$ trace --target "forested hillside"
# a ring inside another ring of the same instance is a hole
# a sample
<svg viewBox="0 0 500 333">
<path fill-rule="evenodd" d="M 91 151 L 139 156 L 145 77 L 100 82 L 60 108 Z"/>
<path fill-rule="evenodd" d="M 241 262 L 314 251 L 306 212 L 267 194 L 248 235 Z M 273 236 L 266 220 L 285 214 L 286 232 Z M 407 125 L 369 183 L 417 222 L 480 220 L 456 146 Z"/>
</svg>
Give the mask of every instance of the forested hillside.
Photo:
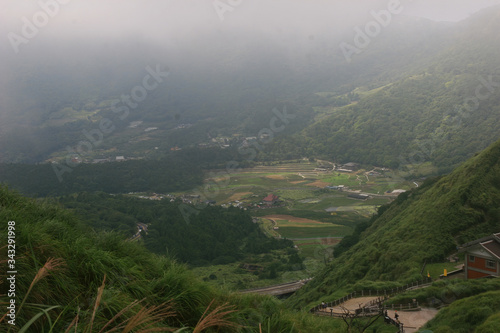
<svg viewBox="0 0 500 333">
<path fill-rule="evenodd" d="M 356 283 L 365 283 L 369 281 L 390 281 L 409 282 L 421 278 L 421 269 L 425 263 L 440 262 L 456 251 L 456 246 L 500 230 L 500 152 L 500 140 L 486 150 L 466 162 L 450 174 L 439 179 L 429 180 L 418 188 L 400 195 L 390 206 L 380 209 L 380 216 L 372 221 L 372 225 L 362 233 L 359 242 L 338 257 L 295 297 L 292 303 L 297 305 L 304 301 L 309 302 L 323 295 L 327 295 L 340 287 L 352 286 Z"/>
<path fill-rule="evenodd" d="M 268 237 L 262 232 L 257 224 L 253 223 L 249 213 L 238 208 L 232 207 L 225 209 L 218 206 L 208 206 L 203 209 L 198 210 L 179 201 L 171 202 L 167 199 L 159 201 L 147 200 L 124 196 L 111 196 L 104 193 L 82 193 L 64 197 L 59 200 L 63 205 L 74 210 L 84 221 L 88 221 L 95 230 L 112 231 L 122 231 L 128 238 L 136 233 L 138 222 L 147 225 L 147 229 L 141 233 L 146 249 L 158 254 L 168 254 L 183 262 L 199 265 L 230 263 L 244 258 L 249 255 L 267 253 L 273 250 L 288 248 L 290 253 L 301 262 L 297 255 L 292 242 L 284 239 L 280 240 Z M 190 213 L 188 220 L 182 209 Z"/>
<path fill-rule="evenodd" d="M 121 162 L 94 164 L 49 164 L 0 164 L 0 182 L 8 184 L 12 188 L 30 196 L 58 196 L 83 191 L 103 191 L 109 193 L 123 193 L 139 191 L 151 191 L 165 193 L 172 191 L 189 189 L 199 185 L 203 178 L 201 170 L 198 164 L 178 158 L 170 158 L 156 160 L 133 160 Z"/>
</svg>

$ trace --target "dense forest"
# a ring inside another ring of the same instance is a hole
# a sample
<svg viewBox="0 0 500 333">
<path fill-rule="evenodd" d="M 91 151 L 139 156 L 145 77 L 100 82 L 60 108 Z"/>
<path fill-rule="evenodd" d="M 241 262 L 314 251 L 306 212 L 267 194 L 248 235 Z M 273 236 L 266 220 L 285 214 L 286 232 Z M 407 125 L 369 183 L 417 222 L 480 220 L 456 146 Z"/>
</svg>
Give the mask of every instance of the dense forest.
<svg viewBox="0 0 500 333">
<path fill-rule="evenodd" d="M 71 167 L 65 164 L 41 164 L 37 165 L 25 164 L 0 164 L 0 182 L 6 182 L 10 187 L 30 196 L 56 196 L 83 191 L 103 191 L 109 193 L 124 193 L 149 190 L 154 192 L 165 193 L 172 191 L 189 189 L 201 184 L 203 176 L 200 167 L 196 164 L 176 158 L 168 158 L 157 160 L 134 160 L 119 162 L 92 164 L 76 164 Z"/>
<path fill-rule="evenodd" d="M 267 253 L 273 250 L 288 249 L 288 254 L 285 259 L 291 265 L 302 263 L 290 240 L 270 238 L 264 234 L 246 211 L 233 207 L 226 209 L 216 206 L 207 206 L 202 209 L 197 209 L 191 205 L 183 204 L 180 200 L 171 202 L 167 199 L 159 201 L 141 199 L 120 195 L 111 196 L 104 193 L 80 193 L 60 198 L 59 202 L 68 208 L 72 209 L 85 221 L 96 230 L 109 231 L 121 231 L 125 236 L 130 237 L 137 232 L 139 223 L 147 225 L 147 230 L 141 232 L 145 247 L 156 254 L 169 254 L 180 261 L 196 265 L 220 264 L 231 263 L 245 258 L 249 255 Z M 196 212 L 186 216 L 185 211 Z M 287 270 L 286 266 L 281 270 Z"/>
</svg>

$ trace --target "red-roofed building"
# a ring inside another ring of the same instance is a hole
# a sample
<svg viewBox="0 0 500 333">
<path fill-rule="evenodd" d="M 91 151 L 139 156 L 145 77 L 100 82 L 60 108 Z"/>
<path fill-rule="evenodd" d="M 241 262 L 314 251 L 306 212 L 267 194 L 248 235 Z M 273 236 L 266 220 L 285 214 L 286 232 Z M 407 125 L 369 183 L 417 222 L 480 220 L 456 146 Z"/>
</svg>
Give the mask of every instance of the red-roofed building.
<svg viewBox="0 0 500 333">
<path fill-rule="evenodd" d="M 465 253 L 465 262 L 464 267 L 466 279 L 473 279 L 485 277 L 500 277 L 500 233 L 497 233 L 462 245 L 460 251 Z"/>
<path fill-rule="evenodd" d="M 276 204 L 279 200 L 279 197 L 273 194 L 269 194 L 268 196 L 263 199 L 263 203 L 267 205 L 272 205 Z"/>
</svg>

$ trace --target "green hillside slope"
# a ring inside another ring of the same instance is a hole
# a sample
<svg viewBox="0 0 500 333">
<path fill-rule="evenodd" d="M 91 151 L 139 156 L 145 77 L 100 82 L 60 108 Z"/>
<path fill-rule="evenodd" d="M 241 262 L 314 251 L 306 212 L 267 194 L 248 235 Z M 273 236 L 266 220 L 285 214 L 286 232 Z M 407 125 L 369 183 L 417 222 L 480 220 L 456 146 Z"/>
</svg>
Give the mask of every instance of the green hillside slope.
<svg viewBox="0 0 500 333">
<path fill-rule="evenodd" d="M 98 289 L 102 285 L 105 277 L 105 288 L 101 299 L 102 307 L 96 312 L 95 327 L 101 327 L 117 313 L 128 306 L 135 300 L 148 300 L 141 305 L 156 306 L 166 302 L 175 302 L 176 316 L 158 323 L 157 327 L 164 327 L 178 324 L 179 320 L 188 325 L 194 325 L 203 312 L 202 308 L 208 305 L 212 299 L 217 297 L 216 293 L 199 282 L 182 266 L 167 258 L 153 255 L 137 244 L 123 241 L 119 234 L 107 233 L 94 233 L 83 225 L 69 212 L 47 204 L 40 204 L 11 193 L 4 188 L 0 188 L 0 215 L 1 227 L 0 232 L 2 239 L 7 240 L 8 221 L 14 221 L 15 249 L 15 254 L 7 259 L 15 260 L 16 281 L 15 296 L 17 315 L 15 332 L 42 311 L 47 310 L 49 314 L 43 316 L 33 324 L 28 332 L 37 332 L 48 331 L 49 316 L 54 326 L 54 332 L 63 332 L 80 310 L 80 326 L 88 327 Z M 7 256 L 7 247 L 2 247 L 0 261 L 2 266 L 1 281 L 6 281 L 7 272 L 3 269 Z M 125 311 L 119 322 L 131 316 L 138 311 L 139 305 L 135 305 Z M 5 288 L 6 284 L 2 284 L 1 302 L 9 302 Z M 0 323 L 2 332 L 7 332 L 4 328 L 9 327 L 5 321 Z M 52 259 L 58 260 L 59 265 L 55 264 Z M 57 307 L 48 311 L 53 306 Z"/>
<path fill-rule="evenodd" d="M 421 278 L 420 273 L 424 263 L 439 262 L 456 250 L 457 245 L 500 230 L 500 140 L 480 154 L 469 160 L 449 175 L 426 183 L 420 187 L 401 195 L 388 207 L 383 209 L 383 212 L 361 236 L 360 241 L 337 258 L 295 297 L 292 303 L 296 305 L 304 301 L 309 302 L 329 294 L 338 288 L 368 281 L 411 281 Z"/>
<path fill-rule="evenodd" d="M 448 307 L 444 309 L 431 321 L 425 327 L 439 333 L 465 333 L 469 332 L 484 333 L 493 333 L 498 332 L 500 325 L 500 291 L 491 291 L 470 297 L 455 302 Z"/>
</svg>

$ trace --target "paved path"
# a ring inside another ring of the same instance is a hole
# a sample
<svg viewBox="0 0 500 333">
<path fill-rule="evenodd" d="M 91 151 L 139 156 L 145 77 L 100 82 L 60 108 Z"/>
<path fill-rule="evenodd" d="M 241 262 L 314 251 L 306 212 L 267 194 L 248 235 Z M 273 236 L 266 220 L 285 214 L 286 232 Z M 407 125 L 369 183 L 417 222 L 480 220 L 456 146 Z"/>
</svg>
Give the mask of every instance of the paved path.
<svg viewBox="0 0 500 333">
<path fill-rule="evenodd" d="M 430 320 L 435 317 L 438 312 L 438 310 L 430 308 L 423 308 L 419 311 L 404 311 L 388 310 L 387 312 L 389 317 L 395 320 L 395 313 L 397 312 L 399 316 L 399 321 L 404 324 L 405 333 L 415 333 Z M 346 308 L 349 312 L 353 312 L 357 309 L 366 305 L 370 302 L 379 298 L 380 297 L 359 297 L 350 299 L 338 306 L 334 307 L 328 307 L 325 309 L 319 311 L 325 313 L 325 315 L 330 314 L 331 312 L 339 314 L 345 313 Z"/>
<path fill-rule="evenodd" d="M 356 297 L 358 298 L 353 298 L 348 300 L 341 305 L 343 307 L 348 310 L 353 312 L 357 309 L 364 307 L 366 305 L 370 302 L 379 298 L 380 297 Z M 339 306 L 335 307 L 333 307 L 333 311 L 336 312 L 342 312 L 342 308 Z"/>
<path fill-rule="evenodd" d="M 328 307 L 323 310 L 321 310 L 321 312 L 325 312 L 329 314 L 333 310 L 334 313 L 341 313 L 339 314 L 345 313 L 345 309 L 349 311 L 354 313 L 356 309 L 358 309 L 366 305 L 370 302 L 379 298 L 380 297 L 357 297 L 359 298 L 354 298 L 350 299 L 338 306 L 332 307 Z"/>
<path fill-rule="evenodd" d="M 404 324 L 405 333 L 413 333 L 418 331 L 418 329 L 424 325 L 430 320 L 435 317 L 439 310 L 427 308 L 423 308 L 419 311 L 397 311 L 399 316 L 399 321 Z M 388 310 L 388 314 L 391 318 L 395 319 L 395 313 L 396 311 L 392 310 Z"/>
</svg>

